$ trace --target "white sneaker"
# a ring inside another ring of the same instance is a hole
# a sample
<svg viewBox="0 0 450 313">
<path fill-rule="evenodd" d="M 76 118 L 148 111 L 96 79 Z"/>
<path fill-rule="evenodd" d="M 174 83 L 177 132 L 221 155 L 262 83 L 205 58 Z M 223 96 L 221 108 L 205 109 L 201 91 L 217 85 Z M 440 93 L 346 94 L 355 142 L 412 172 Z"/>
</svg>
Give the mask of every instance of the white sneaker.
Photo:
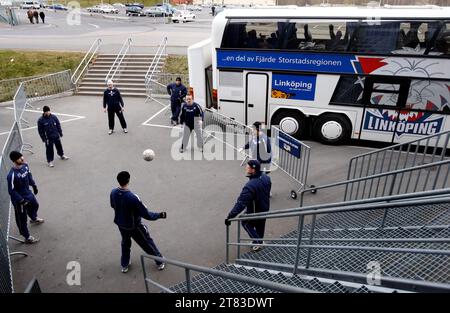
<svg viewBox="0 0 450 313">
<path fill-rule="evenodd" d="M 162 264 L 158 265 L 157 269 L 158 267 L 158 271 L 159 269 L 160 271 L 165 269 L 165 263 L 160 263 Z"/>
<path fill-rule="evenodd" d="M 54 166 L 53 162 L 49 162 L 48 165 L 50 168 L 53 168 Z"/>
<path fill-rule="evenodd" d="M 123 131 L 124 133 L 128 133 L 128 132 L 126 128 L 124 128 Z"/>
<path fill-rule="evenodd" d="M 131 260 L 129 264 L 127 265 L 129 266 L 123 267 L 122 266 L 121 272 L 123 273 L 127 273 L 129 270 L 130 264 L 131 266 Z"/>
<path fill-rule="evenodd" d="M 40 224 L 44 223 L 44 219 L 38 217 L 34 220 L 30 220 L 30 223 L 33 224 Z"/>
<path fill-rule="evenodd" d="M 113 132 L 114 131 L 110 129 L 108 133 L 108 135 L 111 135 Z"/>
<path fill-rule="evenodd" d="M 39 239 L 37 238 L 32 237 L 34 236 L 29 236 L 25 241 L 26 244 L 33 244 L 39 242 Z"/>
<path fill-rule="evenodd" d="M 61 158 L 59 159 L 64 160 L 69 160 L 69 157 L 65 155 L 59 157 Z"/>
</svg>

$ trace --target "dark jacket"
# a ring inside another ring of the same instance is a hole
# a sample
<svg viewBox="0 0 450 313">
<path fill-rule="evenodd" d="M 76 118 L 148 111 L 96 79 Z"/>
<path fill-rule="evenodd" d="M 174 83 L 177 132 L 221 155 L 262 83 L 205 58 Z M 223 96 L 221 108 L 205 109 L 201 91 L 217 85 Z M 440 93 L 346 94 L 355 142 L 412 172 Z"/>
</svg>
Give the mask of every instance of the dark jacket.
<svg viewBox="0 0 450 313">
<path fill-rule="evenodd" d="M 41 138 L 44 142 L 48 140 L 56 140 L 63 136 L 63 135 L 60 123 L 58 119 L 55 115 L 51 114 L 47 117 L 44 115 L 38 119 L 38 131 Z"/>
<path fill-rule="evenodd" d="M 107 107 L 109 111 L 121 111 L 124 106 L 124 103 L 120 93 L 118 89 L 114 87 L 111 91 L 108 87 L 104 92 L 103 103 L 103 108 Z"/>
<path fill-rule="evenodd" d="M 250 158 L 256 159 L 261 163 L 271 163 L 271 144 L 269 138 L 263 133 L 261 133 L 257 136 L 252 135 L 248 143 L 244 147 L 245 150 L 250 150 Z"/>
<path fill-rule="evenodd" d="M 201 117 L 203 121 L 204 114 L 203 110 L 200 105 L 194 102 L 190 107 L 187 103 L 184 103 L 181 109 L 180 120 L 180 124 L 184 123 L 191 128 L 194 128 L 194 122 L 196 117 Z"/>
<path fill-rule="evenodd" d="M 150 212 L 141 201 L 138 196 L 131 191 L 119 188 L 116 188 L 111 191 L 110 198 L 110 203 L 115 212 L 114 223 L 118 225 L 121 228 L 127 230 L 132 230 L 136 228 L 141 222 L 141 218 L 149 220 L 156 220 L 160 218 L 160 214 L 158 213 Z"/>
<path fill-rule="evenodd" d="M 258 213 L 263 212 L 269 211 L 270 207 L 270 201 L 271 181 L 270 177 L 262 173 L 257 174 L 249 177 L 249 180 L 244 187 L 241 192 L 235 205 L 228 215 L 227 219 L 233 218 L 240 214 L 246 208 L 246 214 Z"/>
<path fill-rule="evenodd" d="M 11 197 L 11 201 L 14 205 L 18 204 L 24 200 L 30 201 L 34 199 L 34 196 L 30 189 L 30 186 L 36 186 L 31 173 L 27 164 L 23 164 L 18 170 L 14 167 L 12 168 L 7 176 L 8 187 L 8 191 Z"/>
<path fill-rule="evenodd" d="M 172 83 L 167 86 L 167 91 L 171 98 L 170 98 L 172 103 L 176 102 L 180 104 L 182 103 L 184 96 L 185 98 L 187 94 L 187 90 L 186 87 L 182 84 L 181 83 L 178 87 L 176 84 L 177 83 Z"/>
</svg>

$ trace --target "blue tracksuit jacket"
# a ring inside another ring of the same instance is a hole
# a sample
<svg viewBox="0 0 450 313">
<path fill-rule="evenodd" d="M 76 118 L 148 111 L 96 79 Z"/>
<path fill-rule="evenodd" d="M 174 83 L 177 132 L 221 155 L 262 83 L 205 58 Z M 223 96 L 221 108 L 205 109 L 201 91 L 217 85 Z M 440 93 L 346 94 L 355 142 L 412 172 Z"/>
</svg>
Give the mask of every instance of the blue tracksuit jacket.
<svg viewBox="0 0 450 313">
<path fill-rule="evenodd" d="M 120 93 L 118 89 L 116 88 L 111 89 L 111 91 L 108 87 L 104 92 L 103 103 L 103 108 L 104 108 L 108 107 L 108 111 L 121 111 L 124 106 L 124 103 Z"/>
<path fill-rule="evenodd" d="M 171 103 L 180 103 L 182 102 L 184 97 L 186 97 L 187 93 L 187 91 L 186 87 L 182 84 L 181 83 L 178 87 L 176 84 L 177 83 L 172 83 L 167 86 L 167 91 L 170 96 Z"/>
<path fill-rule="evenodd" d="M 35 199 L 34 195 L 30 189 L 30 186 L 37 186 L 34 180 L 27 164 L 23 164 L 18 170 L 14 167 L 12 168 L 7 176 L 8 187 L 8 191 L 11 197 L 11 201 L 15 206 L 24 200 L 31 201 Z"/>
<path fill-rule="evenodd" d="M 185 123 L 188 127 L 193 128 L 194 128 L 195 117 L 201 117 L 203 121 L 204 114 L 203 110 L 200 105 L 194 102 L 191 106 L 185 103 L 183 105 L 181 109 L 180 120 L 181 124 Z"/>
<path fill-rule="evenodd" d="M 38 119 L 38 131 L 41 138 L 44 142 L 47 140 L 56 140 L 63 136 L 63 135 L 60 123 L 58 119 L 55 115 L 49 114 L 51 115 L 47 117 L 44 115 Z"/>
<path fill-rule="evenodd" d="M 149 220 L 156 220 L 160 218 L 160 214 L 149 211 L 141 201 L 138 196 L 131 191 L 119 188 L 116 188 L 111 191 L 110 198 L 111 207 L 114 209 L 115 213 L 114 223 L 118 225 L 120 229 L 121 228 L 127 230 L 132 230 L 136 228 L 141 222 L 141 218 Z"/>
<path fill-rule="evenodd" d="M 240 214 L 246 208 L 246 214 L 259 213 L 269 211 L 270 207 L 270 202 L 271 180 L 269 176 L 262 173 L 257 174 L 249 177 L 249 180 L 244 187 L 241 192 L 235 205 L 228 215 L 227 219 L 233 218 Z"/>
</svg>

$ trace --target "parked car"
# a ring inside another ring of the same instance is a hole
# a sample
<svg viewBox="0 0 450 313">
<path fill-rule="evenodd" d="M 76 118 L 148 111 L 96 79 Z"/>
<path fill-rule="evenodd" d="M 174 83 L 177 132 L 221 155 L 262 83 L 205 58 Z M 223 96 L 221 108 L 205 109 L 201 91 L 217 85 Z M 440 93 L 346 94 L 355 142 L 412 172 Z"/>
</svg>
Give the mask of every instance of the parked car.
<svg viewBox="0 0 450 313">
<path fill-rule="evenodd" d="M 113 6 L 116 7 L 124 8 L 126 6 L 124 4 L 120 3 L 114 3 Z"/>
<path fill-rule="evenodd" d="M 124 5 L 128 8 L 129 7 L 140 7 L 142 9 L 144 8 L 144 4 L 138 3 L 127 3 Z"/>
<path fill-rule="evenodd" d="M 194 5 L 188 5 L 187 8 L 187 10 L 191 11 L 195 11 L 199 12 L 203 10 L 204 9 L 200 6 Z"/>
<path fill-rule="evenodd" d="M 41 7 L 39 2 L 35 1 L 24 1 L 20 6 L 21 9 L 39 9 Z"/>
<path fill-rule="evenodd" d="M 97 5 L 90 7 L 86 8 L 87 11 L 91 13 L 98 13 L 99 11 L 99 5 Z"/>
<path fill-rule="evenodd" d="M 119 10 L 113 6 L 108 4 L 104 4 L 99 6 L 99 13 L 108 14 L 118 14 L 119 12 Z"/>
<path fill-rule="evenodd" d="M 154 6 L 155 7 L 150 7 L 143 12 L 148 16 L 153 17 L 171 16 L 171 14 L 168 14 L 162 7 L 158 7 Z"/>
<path fill-rule="evenodd" d="M 141 7 L 133 6 L 128 6 L 126 9 L 126 15 L 129 16 L 144 16 L 145 14 L 142 8 Z"/>
<path fill-rule="evenodd" d="M 179 22 L 177 23 L 183 22 L 194 21 L 195 19 L 195 14 L 194 14 L 191 12 L 186 10 L 184 11 L 178 11 L 173 15 L 172 20 L 174 23 Z"/>
<path fill-rule="evenodd" d="M 67 11 L 68 9 L 68 8 L 61 4 L 56 3 L 56 4 L 49 5 L 47 8 L 52 10 L 56 10 Z"/>
</svg>

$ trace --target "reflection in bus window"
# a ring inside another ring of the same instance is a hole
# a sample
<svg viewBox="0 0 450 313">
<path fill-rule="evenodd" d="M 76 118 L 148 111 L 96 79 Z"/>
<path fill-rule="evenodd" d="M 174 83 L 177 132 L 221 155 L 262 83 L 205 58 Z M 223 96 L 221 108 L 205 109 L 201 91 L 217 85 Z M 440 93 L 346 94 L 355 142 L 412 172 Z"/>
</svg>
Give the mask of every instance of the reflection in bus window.
<svg viewBox="0 0 450 313">
<path fill-rule="evenodd" d="M 362 104 L 362 99 L 364 87 L 364 77 L 354 76 L 342 76 L 339 80 L 338 86 L 336 87 L 335 92 L 330 102 L 340 104 L 352 104 L 350 105 L 358 104 Z"/>
<path fill-rule="evenodd" d="M 449 24 L 438 21 L 390 21 L 324 20 L 320 21 L 298 20 L 286 20 L 284 21 L 231 21 L 227 24 L 224 34 L 221 47 L 226 48 L 271 49 L 304 50 L 331 52 L 347 52 L 371 54 L 381 54 L 446 55 L 450 54 L 450 31 Z"/>
</svg>

